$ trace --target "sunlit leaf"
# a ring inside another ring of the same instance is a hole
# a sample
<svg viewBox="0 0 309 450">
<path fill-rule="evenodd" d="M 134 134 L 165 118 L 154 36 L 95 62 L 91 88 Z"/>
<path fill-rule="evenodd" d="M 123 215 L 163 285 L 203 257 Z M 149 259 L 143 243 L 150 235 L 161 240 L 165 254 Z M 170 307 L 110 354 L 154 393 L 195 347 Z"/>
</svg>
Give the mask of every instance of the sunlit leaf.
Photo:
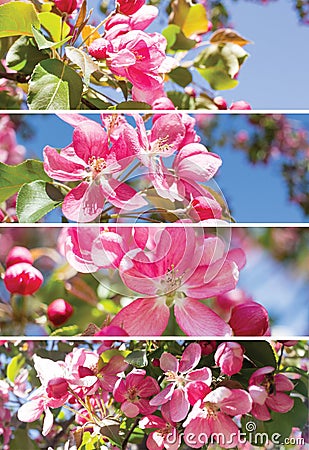
<svg viewBox="0 0 309 450">
<path fill-rule="evenodd" d="M 73 70 L 59 60 L 55 59 L 50 59 L 42 62 L 37 65 L 32 75 L 29 86 L 28 102 L 30 109 L 49 110 L 58 110 L 62 109 L 66 110 L 71 109 L 76 109 L 80 102 L 83 86 L 80 76 Z"/>
<path fill-rule="evenodd" d="M 18 218 L 20 223 L 34 223 L 38 221 L 48 213 L 60 205 L 63 199 L 59 190 L 55 188 L 52 184 L 40 180 L 25 184 L 22 186 L 18 194 L 16 208 Z M 52 197 L 54 189 L 61 199 L 55 201 Z"/>
<path fill-rule="evenodd" d="M 43 12 L 38 14 L 39 20 L 44 29 L 49 32 L 50 35 L 54 42 L 58 42 L 61 41 L 69 35 L 71 30 L 68 24 L 62 20 L 61 16 L 51 12 Z"/>
<path fill-rule="evenodd" d="M 23 367 L 25 363 L 25 359 L 23 355 L 20 353 L 11 359 L 11 360 L 7 367 L 7 378 L 13 383 L 14 383 L 15 379 Z"/>
<path fill-rule="evenodd" d="M 32 36 L 32 25 L 37 28 L 41 26 L 35 9 L 32 3 L 17 1 L 13 2 L 6 3 L 0 6 L 0 37 L 11 36 Z"/>
<path fill-rule="evenodd" d="M 210 37 L 210 39 L 209 39 L 211 43 L 231 43 L 236 44 L 240 46 L 243 46 L 249 43 L 250 43 L 250 41 L 240 35 L 239 33 L 232 29 L 226 28 L 222 28 L 224 29 L 219 29 L 214 32 Z"/>
<path fill-rule="evenodd" d="M 91 57 L 83 51 L 75 47 L 67 46 L 65 50 L 68 58 L 81 69 L 84 77 L 85 84 L 88 85 L 90 80 L 90 75 L 94 72 L 99 70 L 99 64 L 93 61 Z"/>
<path fill-rule="evenodd" d="M 69 36 L 63 39 L 62 41 L 58 42 L 54 42 L 47 39 L 45 37 L 39 30 L 36 30 L 33 26 L 33 35 L 37 45 L 40 50 L 44 49 L 55 48 L 55 49 L 60 47 L 69 40 L 72 38 Z"/>
<path fill-rule="evenodd" d="M 183 25 L 182 30 L 185 36 L 188 37 L 195 35 L 206 33 L 208 29 L 208 21 L 205 7 L 201 4 L 196 4 L 191 6 L 186 17 Z"/>
<path fill-rule="evenodd" d="M 14 166 L 0 163 L 0 203 L 6 200 L 13 195 L 20 189 L 23 184 L 38 180 L 51 181 L 51 180 L 45 172 L 41 161 L 33 160 L 29 159 L 18 165 Z"/>
<path fill-rule="evenodd" d="M 83 29 L 81 34 L 83 39 L 84 40 L 86 45 L 88 46 L 95 40 L 101 37 L 100 33 L 96 30 L 95 32 L 95 27 L 94 27 L 90 25 L 86 25 Z"/>
</svg>

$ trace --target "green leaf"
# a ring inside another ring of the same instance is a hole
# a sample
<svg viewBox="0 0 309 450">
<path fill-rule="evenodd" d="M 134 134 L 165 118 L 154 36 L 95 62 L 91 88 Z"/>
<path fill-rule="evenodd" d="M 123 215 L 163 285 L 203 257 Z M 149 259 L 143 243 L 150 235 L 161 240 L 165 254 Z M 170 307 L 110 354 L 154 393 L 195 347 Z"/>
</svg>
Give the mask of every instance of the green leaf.
<svg viewBox="0 0 309 450">
<path fill-rule="evenodd" d="M 179 26 L 174 24 L 169 24 L 164 30 L 163 28 L 162 35 L 166 38 L 167 42 L 167 49 L 171 48 L 175 44 L 177 37 L 177 36 L 180 31 L 181 30 Z"/>
<path fill-rule="evenodd" d="M 192 49 L 196 45 L 196 41 L 186 37 L 178 25 L 171 24 L 162 31 L 163 36 L 167 39 L 167 50 L 179 51 L 188 50 Z"/>
<path fill-rule="evenodd" d="M 41 26 L 35 9 L 32 3 L 28 3 L 19 1 L 7 3 L 0 6 L 0 37 L 13 36 L 32 36 L 32 25 L 37 28 Z"/>
<path fill-rule="evenodd" d="M 70 28 L 66 22 L 62 21 L 61 16 L 50 12 L 43 12 L 38 14 L 39 21 L 45 30 L 47 30 L 51 37 L 54 42 L 58 42 L 63 40 L 65 38 L 70 34 Z"/>
<path fill-rule="evenodd" d="M 29 159 L 18 165 L 14 166 L 0 163 L 0 203 L 6 200 L 13 195 L 20 189 L 23 184 L 37 180 L 52 181 L 45 172 L 41 161 L 33 160 Z"/>
<path fill-rule="evenodd" d="M 42 49 L 55 48 L 55 49 L 60 47 L 69 40 L 71 39 L 71 35 L 65 38 L 59 42 L 54 42 L 46 39 L 44 35 L 38 30 L 33 27 L 33 35 L 39 49 L 42 50 Z"/>
<path fill-rule="evenodd" d="M 130 101 L 125 101 L 127 102 L 122 102 L 118 104 L 116 109 L 119 110 L 149 110 L 151 109 L 151 105 L 148 105 L 150 104 L 144 102 Z"/>
<path fill-rule="evenodd" d="M 75 64 L 80 68 L 83 74 L 86 86 L 88 86 L 90 81 L 90 75 L 94 72 L 100 69 L 99 65 L 94 61 L 93 61 L 91 57 L 83 51 L 75 47 L 67 46 L 65 50 L 67 57 Z"/>
<path fill-rule="evenodd" d="M 22 186 L 18 194 L 17 200 L 16 211 L 20 223 L 35 223 L 51 211 L 60 205 L 63 199 L 63 197 L 59 190 L 49 183 L 39 180 Z M 60 196 L 58 200 L 53 199 L 56 195 Z"/>
<path fill-rule="evenodd" d="M 145 367 L 148 365 L 148 361 L 147 357 L 146 350 L 133 350 L 125 359 L 125 360 L 127 363 L 132 365 L 132 366 L 140 368 Z"/>
<path fill-rule="evenodd" d="M 195 109 L 195 99 L 187 94 L 181 92 L 175 91 L 168 91 L 167 94 L 168 98 L 172 101 L 175 107 L 179 109 L 187 109 L 185 110 L 191 109 Z"/>
<path fill-rule="evenodd" d="M 197 69 L 201 76 L 207 80 L 211 87 L 215 90 L 228 90 L 234 88 L 239 84 L 238 80 L 232 78 L 222 69 L 212 68 L 207 69 Z"/>
<path fill-rule="evenodd" d="M 253 362 L 259 367 L 267 366 L 271 366 L 276 368 L 277 364 L 276 358 L 272 346 L 268 342 L 264 341 L 244 341 L 240 344 L 245 348 L 245 355 Z"/>
<path fill-rule="evenodd" d="M 72 326 L 67 326 L 59 328 L 58 329 L 53 331 L 50 335 L 53 336 L 76 336 L 79 330 L 79 327 L 76 325 L 70 325 Z"/>
<path fill-rule="evenodd" d="M 248 53 L 243 48 L 238 45 L 230 43 L 226 43 L 224 44 L 213 44 L 208 47 L 202 52 L 199 55 L 194 61 L 194 65 L 198 71 L 209 83 L 212 88 L 216 90 L 226 89 L 230 89 L 234 87 L 238 84 L 238 81 L 234 79 L 235 75 L 239 72 L 240 67 L 248 56 Z"/>
<path fill-rule="evenodd" d="M 47 58 L 50 56 L 45 52 L 39 51 L 37 47 L 33 43 L 33 39 L 27 36 L 22 36 L 18 38 L 10 48 L 7 54 L 6 59 L 7 66 L 12 69 L 17 71 L 21 71 L 26 74 L 31 74 L 36 65 L 42 60 Z M 34 28 L 33 28 L 34 32 L 38 31 Z"/>
<path fill-rule="evenodd" d="M 14 357 L 11 360 L 7 367 L 7 377 L 13 384 L 14 382 L 16 377 L 19 373 L 20 371 L 23 367 L 25 363 L 25 359 L 23 355 L 19 354 Z"/>
<path fill-rule="evenodd" d="M 79 105 L 83 88 L 82 80 L 78 74 L 59 60 L 55 59 L 50 59 L 41 62 L 36 67 L 33 73 L 29 84 L 28 103 L 30 109 L 49 110 L 72 109 L 76 109 Z"/>
<path fill-rule="evenodd" d="M 284 439 L 289 437 L 292 431 L 292 428 L 295 427 L 302 429 L 307 422 L 308 414 L 308 410 L 305 404 L 298 398 L 294 398 L 294 405 L 292 409 L 288 412 L 284 414 L 272 411 L 271 414 L 272 420 L 266 422 L 265 426 L 267 431 L 270 436 L 276 433 L 280 434 L 280 438 L 278 438 L 281 444 L 284 444 Z"/>
<path fill-rule="evenodd" d="M 168 75 L 170 79 L 171 79 L 175 82 L 182 87 L 185 87 L 192 82 L 192 75 L 190 71 L 186 68 L 182 67 L 178 67 L 174 69 L 168 74 Z"/>
</svg>

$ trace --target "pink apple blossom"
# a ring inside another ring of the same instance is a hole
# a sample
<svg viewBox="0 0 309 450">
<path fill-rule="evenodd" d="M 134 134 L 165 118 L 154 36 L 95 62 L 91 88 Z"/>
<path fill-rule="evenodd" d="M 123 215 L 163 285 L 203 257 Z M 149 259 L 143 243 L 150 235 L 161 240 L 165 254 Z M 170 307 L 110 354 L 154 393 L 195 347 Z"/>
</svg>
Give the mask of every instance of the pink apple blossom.
<svg viewBox="0 0 309 450">
<path fill-rule="evenodd" d="M 243 362 L 243 358 L 244 350 L 242 346 L 236 342 L 224 342 L 219 345 L 216 351 L 214 356 L 216 365 L 220 367 L 222 373 L 229 376 L 233 375 L 237 373 L 241 370 Z"/>
<path fill-rule="evenodd" d="M 180 361 L 173 355 L 167 352 L 163 353 L 160 359 L 160 366 L 165 374 L 165 379 L 168 383 L 166 387 L 150 401 L 151 405 L 156 406 L 163 405 L 168 403 L 170 419 L 177 423 L 182 420 L 187 416 L 190 406 L 196 403 L 199 399 L 204 398 L 207 393 L 210 392 L 210 386 L 212 379 L 212 374 L 210 369 L 206 367 L 194 370 L 201 358 L 201 347 L 196 343 L 191 343 L 184 351 Z"/>
<path fill-rule="evenodd" d="M 166 48 L 166 39 L 158 33 L 148 34 L 139 30 L 133 30 L 112 40 L 111 40 L 107 48 L 107 63 L 111 71 L 117 75 L 125 78 L 131 82 L 135 86 L 140 89 L 147 90 L 155 89 L 164 82 L 161 73 L 167 72 L 164 66 L 166 62 L 165 50 Z"/>
<path fill-rule="evenodd" d="M 244 303 L 238 304 L 233 308 L 231 312 L 231 316 L 229 320 L 229 324 L 233 330 L 234 334 L 238 336 L 261 336 L 270 334 L 269 327 L 269 320 L 267 310 L 263 306 L 258 303 L 251 301 L 247 301 Z"/>
<path fill-rule="evenodd" d="M 280 373 L 274 374 L 274 367 L 268 366 L 267 367 L 263 367 L 254 372 L 250 378 L 249 383 L 249 392 L 253 401 L 253 405 L 251 414 L 259 420 L 266 421 L 271 419 L 270 410 L 281 413 L 285 413 L 293 409 L 294 401 L 286 392 L 292 391 L 294 388 L 294 384 L 284 374 Z"/>
<path fill-rule="evenodd" d="M 154 6 L 150 5 L 143 5 L 134 13 L 129 16 L 122 14 L 117 13 L 108 18 L 105 24 L 105 31 L 104 38 L 110 41 L 133 30 L 139 30 L 143 31 L 153 22 L 158 15 L 158 8 Z"/>
<path fill-rule="evenodd" d="M 55 148 L 47 146 L 44 150 L 44 168 L 47 174 L 59 181 L 82 181 L 79 185 L 71 190 L 65 197 L 62 208 L 65 215 L 70 220 L 86 222 L 93 220 L 100 214 L 106 201 L 111 202 L 114 206 L 122 208 L 135 209 L 145 205 L 145 200 L 137 194 L 135 190 L 127 184 L 119 182 L 115 177 L 126 167 L 131 163 L 135 151 L 131 147 L 129 138 L 136 133 L 129 124 L 115 143 L 109 148 L 107 135 L 103 128 L 96 122 L 85 120 L 75 127 L 73 134 L 73 141 L 72 145 L 61 150 L 60 155 Z"/>
<path fill-rule="evenodd" d="M 139 422 L 139 427 L 142 429 L 155 429 L 149 435 L 147 439 L 146 445 L 149 450 L 161 450 L 164 448 L 167 450 L 176 450 L 180 447 L 181 439 L 176 427 L 177 424 L 171 419 L 167 405 L 166 404 L 161 406 L 161 413 L 162 417 L 154 415 L 148 415 L 142 418 Z"/>
<path fill-rule="evenodd" d="M 241 389 L 229 389 L 222 386 L 217 388 L 205 396 L 204 400 L 199 400 L 194 406 L 183 425 L 185 426 L 184 437 L 185 442 L 189 447 L 196 448 L 200 448 L 207 443 L 212 433 L 219 446 L 225 448 L 229 448 L 236 447 L 238 443 L 238 428 L 236 424 L 231 418 L 237 415 L 242 415 L 250 412 L 252 405 L 252 401 L 250 395 L 245 391 Z"/>
<path fill-rule="evenodd" d="M 200 300 L 212 297 L 235 287 L 239 276 L 238 260 L 228 260 L 229 256 L 225 251 L 223 242 L 219 238 L 197 236 L 192 228 L 168 228 L 159 231 L 156 240 L 156 247 L 151 251 L 141 251 L 129 252 L 122 258 L 119 268 L 121 277 L 125 285 L 134 291 L 149 296 L 134 301 L 119 312 L 112 321 L 112 325 L 122 326 L 131 335 L 161 335 L 167 325 L 169 318 L 169 308 L 173 305 L 177 323 L 186 334 L 193 335 L 226 335 L 230 333 L 230 329 L 225 322 Z"/>
<path fill-rule="evenodd" d="M 150 414 L 156 410 L 156 407 L 150 406 L 149 399 L 160 391 L 159 385 L 155 379 L 149 376 L 146 376 L 146 371 L 141 369 L 134 369 L 124 378 L 117 381 L 114 388 L 113 393 L 114 398 L 116 401 L 121 403 L 121 409 L 127 417 L 135 417 L 139 414 L 145 415 Z"/>
</svg>

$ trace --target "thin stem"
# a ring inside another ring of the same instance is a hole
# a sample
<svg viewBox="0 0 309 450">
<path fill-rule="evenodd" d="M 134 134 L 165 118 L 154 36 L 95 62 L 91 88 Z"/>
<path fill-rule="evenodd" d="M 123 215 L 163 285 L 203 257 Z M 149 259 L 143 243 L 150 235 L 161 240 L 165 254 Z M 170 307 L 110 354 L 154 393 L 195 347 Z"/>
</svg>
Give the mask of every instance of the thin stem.
<svg viewBox="0 0 309 450">
<path fill-rule="evenodd" d="M 62 189 L 66 190 L 68 192 L 72 191 L 71 190 L 71 188 L 59 182 L 55 181 L 54 180 L 52 184 L 61 188 Z"/>
<path fill-rule="evenodd" d="M 100 22 L 98 26 L 94 28 L 90 34 L 86 37 L 85 38 L 79 46 L 78 48 L 81 48 L 88 39 L 97 31 L 98 31 L 99 28 L 104 25 L 107 20 L 115 14 L 114 10 L 112 13 Z"/>
<path fill-rule="evenodd" d="M 127 446 L 127 445 L 132 434 L 134 430 L 137 426 L 139 422 L 139 420 L 140 419 L 136 418 L 131 428 L 128 432 L 124 439 L 123 443 L 122 444 L 122 450 L 126 450 Z"/>
<path fill-rule="evenodd" d="M 280 366 L 282 361 L 284 350 L 284 344 L 282 344 L 282 345 L 279 357 L 278 364 L 278 370 L 280 370 Z"/>
</svg>

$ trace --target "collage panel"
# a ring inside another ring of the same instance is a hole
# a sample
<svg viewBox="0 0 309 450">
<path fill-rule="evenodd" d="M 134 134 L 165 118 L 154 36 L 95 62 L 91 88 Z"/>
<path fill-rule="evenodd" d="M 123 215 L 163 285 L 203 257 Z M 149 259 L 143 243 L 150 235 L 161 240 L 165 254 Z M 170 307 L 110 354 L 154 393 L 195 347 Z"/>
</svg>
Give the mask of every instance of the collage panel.
<svg viewBox="0 0 309 450">
<path fill-rule="evenodd" d="M 207 227 L 177 223 L 172 225 L 143 224 L 107 226 L 7 227 L 0 228 L 0 259 L 2 270 L 0 285 L 0 335 L 5 336 L 164 336 L 193 336 L 197 337 L 224 336 L 270 336 L 287 337 L 308 335 L 308 289 L 309 233 L 306 227 Z"/>
<path fill-rule="evenodd" d="M 25 340 L 2 341 L 0 348 L 1 376 L 0 383 L 0 438 L 3 450 L 71 450 L 122 449 L 136 450 L 204 448 L 215 450 L 221 448 L 235 448 L 246 450 L 281 448 L 305 449 L 308 436 L 308 419 L 306 403 L 308 392 L 308 341 L 304 340 L 207 340 L 190 341 L 184 340 L 125 340 L 49 340 L 45 341 Z"/>
<path fill-rule="evenodd" d="M 307 0 L 299 0 L 270 2 L 261 0 L 246 2 L 242 1 L 214 0 L 194 2 L 189 0 L 132 0 L 104 1 L 92 0 L 16 1 L 1 0 L 0 6 L 1 72 L 0 109 L 63 110 L 146 110 L 152 109 L 215 110 L 281 110 L 307 109 L 309 99 L 306 87 L 309 66 L 306 51 L 309 17 Z"/>
<path fill-rule="evenodd" d="M 170 111 L 164 112 L 123 114 L 115 113 L 90 114 L 64 113 L 58 115 L 37 113 L 0 115 L 2 146 L 0 168 L 0 220 L 5 223 L 32 223 L 36 222 L 57 223 L 71 222 L 84 223 L 94 222 L 109 223 L 173 223 L 177 221 L 215 223 L 308 223 L 309 203 L 308 157 L 309 153 L 309 116 L 305 114 L 222 114 L 188 113 Z"/>
</svg>

